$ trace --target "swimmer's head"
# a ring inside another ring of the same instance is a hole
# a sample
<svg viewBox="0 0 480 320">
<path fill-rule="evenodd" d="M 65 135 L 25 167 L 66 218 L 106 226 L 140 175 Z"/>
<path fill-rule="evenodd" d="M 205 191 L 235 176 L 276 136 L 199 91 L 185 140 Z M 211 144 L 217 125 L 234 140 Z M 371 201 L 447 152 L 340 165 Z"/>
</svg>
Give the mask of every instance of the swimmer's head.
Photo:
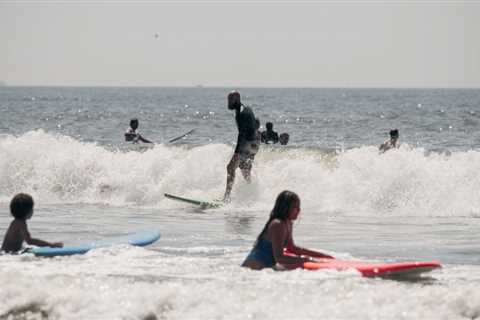
<svg viewBox="0 0 480 320">
<path fill-rule="evenodd" d="M 287 133 L 283 133 L 279 135 L 279 141 L 281 145 L 287 145 L 289 141 L 289 134 Z"/>
<path fill-rule="evenodd" d="M 228 109 L 232 110 L 239 109 L 241 106 L 241 97 L 239 93 L 239 92 L 234 90 L 229 93 L 227 97 L 228 103 Z"/>
<path fill-rule="evenodd" d="M 138 128 L 139 124 L 139 123 L 138 119 L 134 118 L 135 119 L 131 119 L 130 122 L 130 127 L 135 130 L 136 129 Z"/>
<path fill-rule="evenodd" d="M 399 137 L 399 133 L 398 129 L 392 129 L 394 130 L 390 130 L 390 135 L 391 139 L 398 139 Z"/>
<path fill-rule="evenodd" d="M 272 130 L 273 128 L 273 123 L 269 122 L 267 122 L 266 125 L 267 130 Z"/>
</svg>

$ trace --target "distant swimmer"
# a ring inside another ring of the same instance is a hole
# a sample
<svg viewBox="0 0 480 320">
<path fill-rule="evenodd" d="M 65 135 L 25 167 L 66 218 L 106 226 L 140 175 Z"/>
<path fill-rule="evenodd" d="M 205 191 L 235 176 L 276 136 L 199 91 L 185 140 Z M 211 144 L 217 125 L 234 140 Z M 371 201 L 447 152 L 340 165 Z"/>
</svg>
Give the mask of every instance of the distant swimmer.
<svg viewBox="0 0 480 320">
<path fill-rule="evenodd" d="M 283 191 L 278 196 L 269 218 L 263 229 L 259 235 L 251 251 L 241 266 L 257 270 L 274 267 L 278 264 L 289 269 L 289 265 L 294 266 L 304 262 L 315 261 L 315 258 L 333 258 L 332 256 L 316 251 L 299 247 L 294 244 L 292 233 L 293 223 L 298 217 L 300 213 L 300 198 L 294 192 L 288 191 Z M 290 254 L 285 254 L 285 248 Z"/>
<path fill-rule="evenodd" d="M 5 235 L 2 245 L 1 250 L 7 253 L 16 253 L 22 250 L 23 243 L 25 242 L 28 244 L 43 247 L 63 247 L 63 243 L 59 242 L 52 243 L 38 239 L 32 238 L 27 227 L 27 220 L 33 216 L 34 203 L 33 199 L 29 194 L 19 193 L 13 197 L 10 203 L 10 211 L 14 219 L 11 223 Z"/>
<path fill-rule="evenodd" d="M 281 133 L 279 137 L 279 141 L 281 145 L 287 145 L 289 141 L 289 134 L 287 133 Z"/>
<path fill-rule="evenodd" d="M 139 141 L 145 143 L 154 143 L 143 137 L 137 132 L 136 131 L 139 125 L 139 123 L 138 119 L 131 119 L 130 122 L 130 126 L 125 133 L 125 141 L 129 142 L 138 143 Z"/>
<path fill-rule="evenodd" d="M 392 129 L 394 130 L 390 130 L 390 140 L 385 141 L 379 148 L 379 151 L 383 153 L 384 152 L 388 151 L 390 149 L 395 148 L 399 148 L 400 144 L 398 143 L 399 133 L 398 129 Z"/>
<path fill-rule="evenodd" d="M 251 171 L 254 158 L 259 149 L 259 144 L 257 141 L 257 134 L 259 123 L 257 124 L 255 116 L 251 108 L 242 104 L 240 95 L 238 91 L 233 91 L 228 94 L 228 110 L 235 110 L 235 118 L 238 131 L 237 141 L 234 153 L 230 161 L 227 166 L 227 180 L 226 189 L 223 201 L 227 202 L 230 201 L 230 195 L 234 182 L 236 169 L 240 168 L 243 176 L 247 182 L 251 182 Z"/>
<path fill-rule="evenodd" d="M 268 144 L 272 143 L 275 144 L 279 142 L 278 132 L 273 131 L 273 123 L 269 122 L 267 122 L 266 125 L 266 131 L 262 132 L 262 142 Z"/>
</svg>

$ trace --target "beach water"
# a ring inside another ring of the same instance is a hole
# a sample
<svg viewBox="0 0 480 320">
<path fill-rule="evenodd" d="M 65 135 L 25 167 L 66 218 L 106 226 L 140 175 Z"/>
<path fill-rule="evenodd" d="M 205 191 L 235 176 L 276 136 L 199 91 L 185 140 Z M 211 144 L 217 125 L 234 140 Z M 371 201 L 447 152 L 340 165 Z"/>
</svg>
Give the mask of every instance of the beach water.
<svg viewBox="0 0 480 320">
<path fill-rule="evenodd" d="M 35 198 L 35 213 L 28 226 L 33 236 L 72 245 L 149 229 L 160 229 L 161 240 L 145 248 L 118 246 L 93 250 L 84 255 L 46 259 L 28 255 L 0 255 L 0 319 L 420 319 L 480 319 L 480 129 L 480 89 L 364 89 L 250 88 L 240 89 L 244 103 L 251 106 L 263 125 L 273 121 L 275 131 L 290 133 L 289 146 L 263 146 L 255 160 L 252 185 L 247 185 L 238 172 L 230 204 L 219 209 L 201 211 L 191 206 L 162 197 L 165 192 L 208 200 L 221 198 L 225 189 L 226 167 L 237 136 L 233 113 L 226 109 L 226 95 L 231 88 L 58 88 L 0 87 L 0 231 L 2 238 L 11 220 L 8 207 L 11 197 L 18 192 L 28 192 Z M 342 259 L 384 262 L 439 260 L 444 268 L 431 272 L 420 282 L 364 278 L 354 271 L 252 271 L 239 267 L 266 221 L 278 193 L 286 189 L 297 192 L 302 200 L 302 213 L 293 231 L 297 245 L 320 249 Z M 124 143 L 123 134 L 133 116 L 140 120 L 139 133 L 158 143 L 150 149 Z M 378 148 L 392 128 L 399 128 L 401 148 L 379 155 Z M 195 128 L 191 135 L 170 145 L 168 140 Z"/>
</svg>

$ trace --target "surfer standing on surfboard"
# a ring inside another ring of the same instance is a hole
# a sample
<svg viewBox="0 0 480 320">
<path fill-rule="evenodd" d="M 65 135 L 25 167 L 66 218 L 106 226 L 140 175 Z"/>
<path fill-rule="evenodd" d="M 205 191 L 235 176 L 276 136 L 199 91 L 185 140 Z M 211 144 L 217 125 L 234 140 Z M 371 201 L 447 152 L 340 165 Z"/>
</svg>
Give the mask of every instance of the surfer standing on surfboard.
<svg viewBox="0 0 480 320">
<path fill-rule="evenodd" d="M 240 95 L 238 91 L 233 91 L 228 94 L 228 110 L 235 110 L 235 118 L 238 130 L 238 135 L 236 147 L 233 155 L 227 166 L 227 180 L 226 189 L 223 201 L 228 203 L 230 200 L 230 195 L 235 179 L 235 172 L 237 168 L 240 168 L 243 176 L 247 182 L 251 182 L 251 171 L 254 158 L 259 149 L 259 144 L 257 140 L 257 125 L 255 116 L 251 108 L 242 104 Z"/>
<path fill-rule="evenodd" d="M 131 119 L 130 122 L 130 126 L 125 133 L 125 141 L 130 142 L 137 143 L 140 141 L 144 143 L 153 143 L 153 142 L 143 137 L 137 132 L 136 131 L 139 125 L 139 123 L 138 119 Z"/>
</svg>

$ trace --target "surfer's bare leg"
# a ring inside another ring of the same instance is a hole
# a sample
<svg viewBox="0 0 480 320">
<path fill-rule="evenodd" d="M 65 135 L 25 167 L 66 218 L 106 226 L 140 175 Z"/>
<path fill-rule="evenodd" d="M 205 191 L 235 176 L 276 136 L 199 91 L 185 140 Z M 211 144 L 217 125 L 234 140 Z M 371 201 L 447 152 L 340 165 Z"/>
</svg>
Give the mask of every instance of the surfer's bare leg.
<svg viewBox="0 0 480 320">
<path fill-rule="evenodd" d="M 242 169 L 241 171 L 244 178 L 247 182 L 247 183 L 251 183 L 251 169 Z"/>
<path fill-rule="evenodd" d="M 247 183 L 251 183 L 251 178 L 252 160 L 248 159 L 248 160 L 244 162 L 245 163 L 240 162 L 239 166 L 241 170 L 243 176 Z"/>
<path fill-rule="evenodd" d="M 251 172 L 255 155 L 254 154 L 250 154 L 246 159 L 240 159 L 239 166 L 240 169 L 244 178 L 247 182 L 247 183 L 251 183 Z"/>
<path fill-rule="evenodd" d="M 223 201 L 229 201 L 230 199 L 230 194 L 233 187 L 234 182 L 235 178 L 235 172 L 239 164 L 239 154 L 235 153 L 232 157 L 230 161 L 227 166 L 227 180 L 226 189 Z"/>
</svg>

